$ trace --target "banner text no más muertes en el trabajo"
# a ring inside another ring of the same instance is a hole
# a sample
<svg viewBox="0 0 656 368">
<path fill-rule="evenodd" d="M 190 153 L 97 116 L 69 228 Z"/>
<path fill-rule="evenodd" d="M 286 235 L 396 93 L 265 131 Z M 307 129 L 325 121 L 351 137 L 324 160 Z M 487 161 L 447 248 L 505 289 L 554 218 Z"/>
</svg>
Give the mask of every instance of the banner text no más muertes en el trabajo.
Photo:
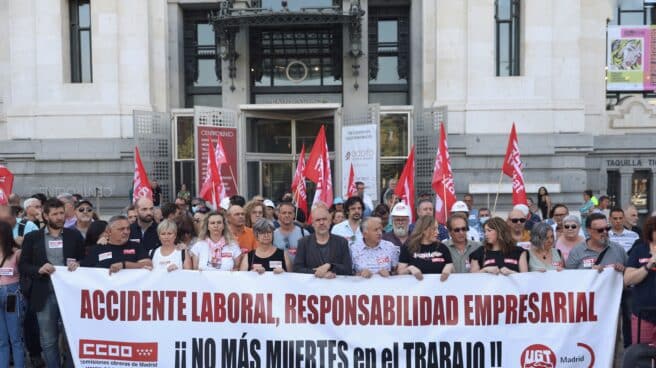
<svg viewBox="0 0 656 368">
<path fill-rule="evenodd" d="M 78 367 L 424 367 L 556 367 L 611 366 L 622 281 L 621 274 L 608 269 L 601 273 L 593 271 L 571 271 L 519 274 L 508 277 L 483 274 L 453 275 L 444 283 L 432 274 L 420 282 L 409 276 L 365 279 L 357 277 L 341 277 L 334 280 L 323 280 L 302 274 L 260 275 L 250 272 L 212 272 L 180 271 L 173 272 L 123 271 L 110 276 L 105 269 L 79 269 L 72 273 L 58 267 L 53 280 L 73 356 Z"/>
</svg>

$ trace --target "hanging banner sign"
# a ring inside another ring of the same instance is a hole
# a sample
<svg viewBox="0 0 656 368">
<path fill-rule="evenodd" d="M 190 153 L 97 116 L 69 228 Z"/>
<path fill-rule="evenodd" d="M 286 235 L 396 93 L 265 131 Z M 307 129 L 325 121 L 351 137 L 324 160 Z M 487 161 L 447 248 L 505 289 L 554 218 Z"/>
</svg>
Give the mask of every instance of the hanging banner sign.
<svg viewBox="0 0 656 368">
<path fill-rule="evenodd" d="M 208 168 L 208 155 L 211 149 L 209 145 L 209 140 L 210 136 L 214 146 L 216 145 L 217 139 L 220 135 L 225 152 L 227 163 L 220 165 L 219 169 L 223 185 L 225 186 L 227 197 L 238 194 L 237 140 L 237 129 L 231 128 L 203 125 L 196 125 L 196 169 L 198 173 L 198 183 L 197 193 L 200 193 L 202 185 L 207 174 Z"/>
<path fill-rule="evenodd" d="M 608 43 L 607 48 L 607 91 L 653 91 L 656 87 L 656 65 L 651 65 L 656 62 L 656 39 L 656 27 L 648 26 L 609 26 L 607 32 Z"/>
<path fill-rule="evenodd" d="M 603 271 L 568 271 L 495 276 L 486 274 L 452 275 L 444 282 L 439 282 L 439 275 L 426 275 L 422 282 L 409 275 L 383 278 L 338 277 L 332 280 L 318 279 L 312 275 L 241 272 L 156 271 L 126 270 L 110 275 L 106 269 L 81 268 L 73 272 L 58 266 L 52 278 L 76 367 L 263 367 L 557 367 L 611 367 L 623 276 L 609 268 Z"/>
<path fill-rule="evenodd" d="M 355 181 L 360 181 L 364 183 L 365 187 L 365 192 L 371 199 L 375 200 L 379 198 L 378 187 L 378 173 L 377 169 L 378 163 L 378 145 L 377 141 L 378 137 L 378 126 L 374 124 L 367 125 L 342 126 L 342 193 L 345 198 L 348 191 L 348 180 L 350 165 L 353 164 L 355 175 Z"/>
</svg>

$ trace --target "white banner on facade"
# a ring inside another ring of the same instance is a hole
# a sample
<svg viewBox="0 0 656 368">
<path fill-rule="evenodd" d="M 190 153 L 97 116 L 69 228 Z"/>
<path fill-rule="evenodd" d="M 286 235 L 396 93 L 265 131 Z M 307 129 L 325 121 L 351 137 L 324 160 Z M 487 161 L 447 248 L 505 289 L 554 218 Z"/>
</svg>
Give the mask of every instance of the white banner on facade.
<svg viewBox="0 0 656 368">
<path fill-rule="evenodd" d="M 331 281 L 300 274 L 258 275 L 252 272 L 216 272 L 176 271 L 171 273 L 128 270 L 110 276 L 106 269 L 80 269 L 72 273 L 59 266 L 52 277 L 73 357 L 78 367 L 281 367 L 611 367 L 622 282 L 621 274 L 608 269 L 601 273 L 593 271 L 571 271 L 516 274 L 508 277 L 483 274 L 453 275 L 444 283 L 432 274 L 419 281 L 410 276 L 383 278 L 339 277 Z"/>
<path fill-rule="evenodd" d="M 362 181 L 365 185 L 365 193 L 374 201 L 379 198 L 378 186 L 379 184 L 377 167 L 378 165 L 378 126 L 374 124 L 366 125 L 351 125 L 342 127 L 342 196 L 346 198 L 350 166 L 353 164 L 355 175 L 355 181 Z"/>
</svg>

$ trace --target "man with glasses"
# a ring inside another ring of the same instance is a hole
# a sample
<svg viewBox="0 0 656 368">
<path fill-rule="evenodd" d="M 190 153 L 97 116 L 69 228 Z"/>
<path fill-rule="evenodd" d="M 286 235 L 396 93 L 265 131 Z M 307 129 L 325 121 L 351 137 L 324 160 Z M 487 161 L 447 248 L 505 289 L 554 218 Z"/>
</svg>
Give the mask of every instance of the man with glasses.
<svg viewBox="0 0 656 368">
<path fill-rule="evenodd" d="M 279 204 L 278 213 L 278 222 L 280 226 L 273 232 L 273 245 L 280 249 L 286 250 L 292 263 L 293 263 L 296 253 L 299 239 L 310 234 L 294 222 L 295 212 L 295 206 L 290 202 L 283 202 Z"/>
<path fill-rule="evenodd" d="M 586 217 L 585 225 L 589 235 L 589 237 L 585 242 L 574 247 L 567 258 L 566 265 L 566 269 L 596 269 L 600 271 L 607 266 L 612 266 L 617 272 L 624 272 L 624 266 L 627 260 L 627 255 L 623 248 L 618 244 L 609 240 L 607 232 L 611 229 L 606 218 L 602 213 L 593 213 Z"/>
<path fill-rule="evenodd" d="M 632 231 L 624 228 L 624 211 L 620 208 L 614 208 L 610 210 L 609 216 L 611 225 L 611 228 L 609 232 L 609 238 L 610 240 L 619 244 L 623 247 L 627 254 L 628 254 L 636 240 L 639 240 L 639 235 Z"/>
<path fill-rule="evenodd" d="M 511 230 L 511 234 L 517 245 L 526 249 L 530 246 L 530 231 L 526 230 L 524 225 L 525 225 L 527 219 L 527 215 L 518 208 L 515 207 L 508 215 L 507 219 L 507 223 Z"/>
<path fill-rule="evenodd" d="M 480 236 L 479 225 L 477 221 L 473 222 L 473 226 L 469 214 L 469 207 L 465 202 L 461 201 L 456 201 L 451 208 L 451 215 L 459 214 L 463 216 L 468 219 L 467 234 L 466 233 L 467 238 L 473 241 L 480 242 L 481 238 Z M 449 237 L 452 237 L 451 233 Z"/>
<path fill-rule="evenodd" d="M 466 233 L 469 231 L 467 216 L 459 213 L 455 214 L 451 215 L 447 221 L 447 227 L 449 231 L 450 237 L 445 243 L 450 252 L 453 263 L 455 269 L 454 273 L 468 273 L 470 269 L 469 256 L 482 245 L 477 241 L 470 240 Z"/>
<path fill-rule="evenodd" d="M 78 230 L 84 239 L 86 238 L 86 234 L 89 227 L 94 220 L 93 215 L 94 210 L 93 206 L 89 200 L 83 199 L 76 203 L 75 208 L 76 221 L 75 225 L 70 228 Z"/>
</svg>

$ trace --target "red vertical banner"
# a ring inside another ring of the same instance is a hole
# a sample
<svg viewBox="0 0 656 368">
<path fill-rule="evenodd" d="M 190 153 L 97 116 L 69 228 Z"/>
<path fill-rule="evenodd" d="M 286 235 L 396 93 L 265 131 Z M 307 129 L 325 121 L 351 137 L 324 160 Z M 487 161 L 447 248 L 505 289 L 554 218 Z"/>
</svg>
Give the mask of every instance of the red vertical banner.
<svg viewBox="0 0 656 368">
<path fill-rule="evenodd" d="M 205 178 L 207 177 L 209 152 L 214 152 L 214 147 L 210 147 L 210 138 L 213 143 L 219 142 L 219 137 L 222 144 L 225 155 L 225 160 L 219 157 L 217 160 L 222 183 L 225 188 L 227 196 L 235 195 L 239 193 L 238 184 L 237 131 L 235 128 L 231 128 L 201 125 L 196 126 L 196 162 L 198 174 L 197 179 L 197 193 L 200 193 L 201 188 Z"/>
<path fill-rule="evenodd" d="M 515 124 L 513 123 L 509 139 L 502 169 L 502 173 L 512 178 L 512 205 L 523 204 L 527 204 L 527 200 L 523 175 L 522 170 L 522 164 Z"/>
</svg>

